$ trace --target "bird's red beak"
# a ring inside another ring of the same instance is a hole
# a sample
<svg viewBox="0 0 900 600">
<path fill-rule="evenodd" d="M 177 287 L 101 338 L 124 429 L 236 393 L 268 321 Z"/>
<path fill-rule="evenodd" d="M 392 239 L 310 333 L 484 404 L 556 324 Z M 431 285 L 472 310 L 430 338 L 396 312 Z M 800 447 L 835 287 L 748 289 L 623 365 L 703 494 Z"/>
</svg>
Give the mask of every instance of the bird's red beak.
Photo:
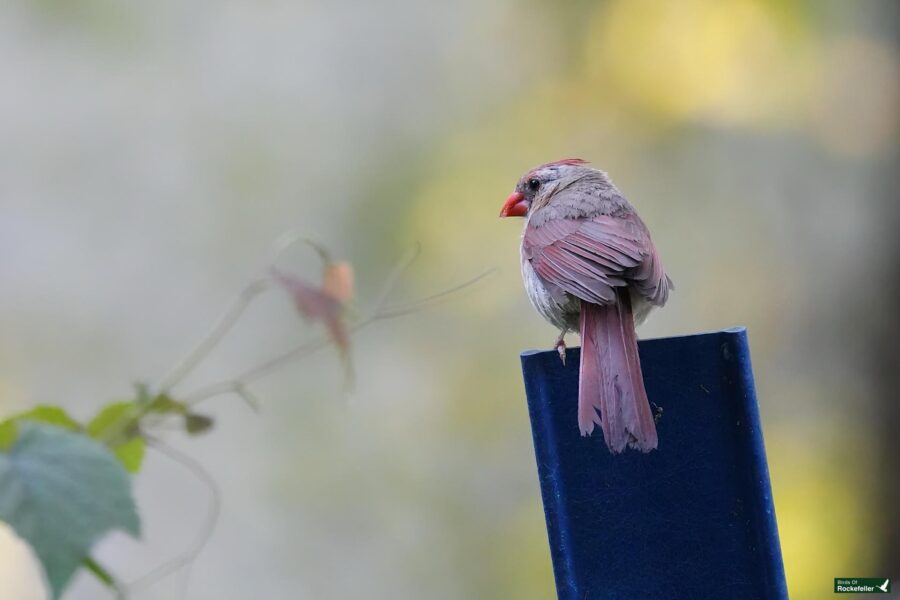
<svg viewBox="0 0 900 600">
<path fill-rule="evenodd" d="M 526 215 L 529 209 L 528 205 L 524 200 L 524 194 L 520 192 L 515 192 L 509 196 L 502 208 L 499 217 L 522 217 Z"/>
</svg>

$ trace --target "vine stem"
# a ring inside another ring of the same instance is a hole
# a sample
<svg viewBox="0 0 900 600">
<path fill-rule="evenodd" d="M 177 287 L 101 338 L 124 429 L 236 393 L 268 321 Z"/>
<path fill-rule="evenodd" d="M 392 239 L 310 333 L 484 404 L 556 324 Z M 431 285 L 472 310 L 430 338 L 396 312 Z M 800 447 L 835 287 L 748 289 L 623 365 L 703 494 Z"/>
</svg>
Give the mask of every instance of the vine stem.
<svg viewBox="0 0 900 600">
<path fill-rule="evenodd" d="M 117 600 L 123 600 L 128 597 L 122 586 L 108 570 L 93 558 L 89 556 L 82 560 L 82 566 L 95 576 L 99 581 L 109 588 Z"/>
<path fill-rule="evenodd" d="M 185 468 L 209 490 L 209 507 L 200 530 L 192 544 L 185 550 L 133 581 L 118 590 L 121 597 L 152 585 L 161 579 L 183 568 L 189 569 L 211 538 L 221 511 L 221 493 L 215 480 L 199 462 L 158 439 L 147 434 L 145 429 L 144 436 L 149 446 Z M 184 404 L 193 405 L 212 397 L 230 393 L 238 394 L 252 406 L 257 404 L 247 388 L 248 384 L 266 376 L 297 360 L 333 345 L 334 341 L 328 336 L 300 344 L 247 370 L 236 378 L 210 384 L 184 396 Z M 494 273 L 496 269 L 489 270 L 469 280 L 443 291 L 406 304 L 386 307 L 386 301 L 396 283 L 418 254 L 417 248 L 408 257 L 399 263 L 385 282 L 369 315 L 348 327 L 348 333 L 354 333 L 376 322 L 400 317 L 426 308 L 457 292 L 469 287 Z M 256 281 L 247 286 L 200 344 L 165 378 L 160 386 L 160 393 L 164 393 L 180 382 L 221 342 L 254 298 L 268 287 L 265 281 Z M 146 415 L 150 405 L 140 407 L 133 422 L 137 422 Z"/>
<path fill-rule="evenodd" d="M 171 371 L 162 379 L 157 388 L 157 393 L 164 394 L 169 392 L 195 369 L 207 357 L 232 329 L 247 308 L 258 295 L 270 287 L 272 281 L 267 277 L 253 280 L 240 292 L 231 305 L 212 328 L 189 354 L 173 367 Z M 291 247 L 299 241 L 306 241 L 327 263 L 330 259 L 328 251 L 320 244 L 301 235 L 293 229 L 280 236 L 273 246 L 267 264 L 273 268 L 280 257 Z M 378 303 L 383 302 L 404 270 L 415 260 L 420 251 L 418 243 L 412 253 L 397 265 L 385 284 L 379 297 Z"/>
<path fill-rule="evenodd" d="M 215 480 L 207 470 L 197 461 L 186 454 L 179 451 L 158 439 L 148 437 L 147 442 L 149 446 L 185 468 L 209 490 L 209 506 L 201 528 L 192 544 L 185 550 L 171 559 L 163 563 L 127 585 L 127 591 L 131 593 L 153 584 L 162 578 L 183 567 L 189 566 L 199 555 L 210 539 L 217 523 L 221 510 L 221 492 Z"/>
<path fill-rule="evenodd" d="M 243 396 L 246 392 L 246 388 L 250 383 L 266 376 L 299 359 L 316 353 L 334 344 L 332 339 L 323 337 L 300 344 L 275 357 L 253 367 L 234 378 L 217 382 L 200 388 L 184 396 L 185 404 L 194 405 L 205 399 L 224 394 L 233 393 Z M 391 289 L 382 290 L 374 312 L 367 317 L 355 323 L 348 328 L 348 333 L 352 334 L 376 322 L 401 317 L 422 310 L 439 302 L 448 296 L 462 290 L 495 273 L 497 269 L 491 269 L 465 282 L 433 295 L 396 307 L 384 306 L 384 301 Z M 399 274 L 396 270 L 385 286 L 393 286 Z"/>
<path fill-rule="evenodd" d="M 252 282 L 245 287 L 213 327 L 197 346 L 162 379 L 158 389 L 159 393 L 167 393 L 193 371 L 222 340 L 229 333 L 246 309 L 255 298 L 269 287 L 269 282 L 264 279 L 259 279 Z"/>
</svg>

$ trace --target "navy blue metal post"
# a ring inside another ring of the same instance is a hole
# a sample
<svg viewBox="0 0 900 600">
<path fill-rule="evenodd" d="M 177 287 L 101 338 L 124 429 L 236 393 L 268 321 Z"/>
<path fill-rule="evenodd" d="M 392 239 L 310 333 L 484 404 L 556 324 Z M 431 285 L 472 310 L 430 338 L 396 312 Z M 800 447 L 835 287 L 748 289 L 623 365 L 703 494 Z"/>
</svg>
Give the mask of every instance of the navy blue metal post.
<svg viewBox="0 0 900 600">
<path fill-rule="evenodd" d="M 646 455 L 632 450 L 616 456 L 609 454 L 598 427 L 592 437 L 580 437 L 576 417 L 579 349 L 569 349 L 564 367 L 555 351 L 522 353 L 522 364 L 558 596 L 560 600 L 699 600 L 788 599 L 745 328 L 737 328 L 705 334 L 641 341 L 639 347 L 646 388 L 651 402 L 663 409 L 658 423 L 659 449 Z"/>
</svg>

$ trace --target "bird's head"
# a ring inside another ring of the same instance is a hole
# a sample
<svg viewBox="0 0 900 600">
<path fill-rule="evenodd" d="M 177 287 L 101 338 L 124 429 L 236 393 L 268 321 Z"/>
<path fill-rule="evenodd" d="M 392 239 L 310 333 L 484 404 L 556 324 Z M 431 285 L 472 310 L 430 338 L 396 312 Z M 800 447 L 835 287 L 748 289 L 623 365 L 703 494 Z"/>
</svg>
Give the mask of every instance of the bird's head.
<svg viewBox="0 0 900 600">
<path fill-rule="evenodd" d="M 588 169 L 586 161 L 576 158 L 568 158 L 544 164 L 532 169 L 523 176 L 518 182 L 513 193 L 508 198 L 501 209 L 500 217 L 524 217 L 528 215 L 537 198 L 541 197 L 545 192 L 554 188 L 553 184 L 559 180 L 571 178 L 581 171 Z"/>
</svg>

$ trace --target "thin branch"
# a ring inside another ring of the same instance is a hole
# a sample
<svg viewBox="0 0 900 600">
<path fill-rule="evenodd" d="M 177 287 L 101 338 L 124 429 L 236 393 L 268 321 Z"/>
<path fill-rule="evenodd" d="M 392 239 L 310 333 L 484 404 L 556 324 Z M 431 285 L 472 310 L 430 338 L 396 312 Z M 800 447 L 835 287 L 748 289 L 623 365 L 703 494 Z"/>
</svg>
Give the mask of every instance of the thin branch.
<svg viewBox="0 0 900 600">
<path fill-rule="evenodd" d="M 435 294 L 404 305 L 393 307 L 386 307 L 378 313 L 379 318 L 384 319 L 394 318 L 413 313 L 438 304 L 449 296 L 473 285 L 479 281 L 492 275 L 499 270 L 495 268 L 488 270 L 469 280 L 456 286 Z"/>
<path fill-rule="evenodd" d="M 312 249 L 316 251 L 324 265 L 326 266 L 333 262 L 330 252 L 321 244 L 311 239 L 303 239 Z"/>
<path fill-rule="evenodd" d="M 215 480 L 198 461 L 155 438 L 148 438 L 147 443 L 151 448 L 165 455 L 171 460 L 183 466 L 199 481 L 208 488 L 210 494 L 209 505 L 203 524 L 194 541 L 186 550 L 127 585 L 128 592 L 133 592 L 153 584 L 181 568 L 188 566 L 197 558 L 211 537 L 219 517 L 221 509 L 221 493 Z"/>
<path fill-rule="evenodd" d="M 332 339 L 323 337 L 299 345 L 250 369 L 233 379 L 218 382 L 205 386 L 183 396 L 185 404 L 194 405 L 205 399 L 225 394 L 236 393 L 239 388 L 245 386 L 250 382 L 261 378 L 296 360 L 315 353 L 333 344 Z M 358 327 L 350 328 L 351 332 L 364 326 L 368 323 L 361 323 Z"/>
<path fill-rule="evenodd" d="M 246 381 L 234 379 L 216 382 L 197 389 L 187 394 L 183 398 L 184 405 L 193 406 L 206 399 L 218 396 L 227 395 L 236 395 L 256 412 L 260 411 L 261 403 L 254 395 L 249 392 Z"/>
<path fill-rule="evenodd" d="M 82 566 L 95 576 L 97 579 L 112 591 L 117 600 L 125 599 L 127 596 L 125 591 L 121 585 L 109 571 L 93 558 L 89 556 L 82 560 Z"/>
<path fill-rule="evenodd" d="M 257 415 L 261 409 L 261 403 L 257 397 L 250 391 L 247 385 L 241 383 L 234 387 L 234 393 L 246 403 Z"/>
<path fill-rule="evenodd" d="M 285 232 L 278 237 L 272 245 L 267 259 L 263 265 L 267 268 L 275 266 L 279 259 L 294 245 L 301 241 L 306 241 L 312 244 L 298 229 L 292 229 Z"/>
<path fill-rule="evenodd" d="M 400 278 L 418 257 L 421 252 L 421 245 L 417 242 L 410 251 L 397 264 L 388 276 L 384 283 L 380 292 L 375 298 L 373 304 L 372 313 L 376 314 L 381 310 Z"/>
<path fill-rule="evenodd" d="M 258 279 L 246 286 L 216 324 L 194 349 L 164 377 L 158 388 L 160 393 L 168 392 L 194 370 L 222 340 L 232 328 L 254 298 L 267 289 L 269 285 L 268 280 Z"/>
<path fill-rule="evenodd" d="M 200 364 L 231 330 L 237 321 L 255 297 L 267 289 L 270 283 L 267 278 L 259 278 L 246 286 L 210 331 L 193 350 L 164 377 L 158 388 L 160 393 L 166 393 L 178 384 Z M 305 237 L 296 230 L 291 230 L 281 235 L 272 246 L 266 266 L 273 269 L 278 261 L 287 250 L 300 241 L 306 242 L 326 263 L 330 262 L 330 255 L 325 247 L 313 240 Z M 415 254 L 409 261 L 413 260 L 418 253 L 417 249 Z"/>
<path fill-rule="evenodd" d="M 184 401 L 188 404 L 194 405 L 205 399 L 229 393 L 234 393 L 251 382 L 264 377 L 295 361 L 318 352 L 334 344 L 333 339 L 326 337 L 321 337 L 298 345 L 244 372 L 233 379 L 217 382 L 198 389 L 184 396 Z M 391 309 L 382 309 L 359 321 L 348 328 L 348 333 L 355 333 L 376 322 L 401 317 L 434 305 L 450 295 L 473 285 L 496 272 L 496 269 L 491 269 L 467 281 L 434 295 Z M 407 267 L 409 261 L 404 261 Z"/>
<path fill-rule="evenodd" d="M 193 404 L 210 397 L 231 393 L 237 393 L 240 387 L 273 371 L 277 370 L 284 365 L 332 344 L 331 338 L 325 338 L 304 343 L 249 370 L 237 377 L 229 380 L 215 383 L 195 391 L 185 396 L 185 403 Z M 374 303 L 374 314 L 379 311 L 403 274 L 421 253 L 421 246 L 417 243 L 409 253 L 399 261 L 385 281 Z M 318 249 L 318 245 L 294 232 L 290 232 L 283 235 L 276 243 L 272 258 L 272 265 L 287 248 L 301 240 L 307 241 L 313 248 Z M 372 316 L 350 327 L 348 333 L 358 330 L 372 322 Z"/>
</svg>

